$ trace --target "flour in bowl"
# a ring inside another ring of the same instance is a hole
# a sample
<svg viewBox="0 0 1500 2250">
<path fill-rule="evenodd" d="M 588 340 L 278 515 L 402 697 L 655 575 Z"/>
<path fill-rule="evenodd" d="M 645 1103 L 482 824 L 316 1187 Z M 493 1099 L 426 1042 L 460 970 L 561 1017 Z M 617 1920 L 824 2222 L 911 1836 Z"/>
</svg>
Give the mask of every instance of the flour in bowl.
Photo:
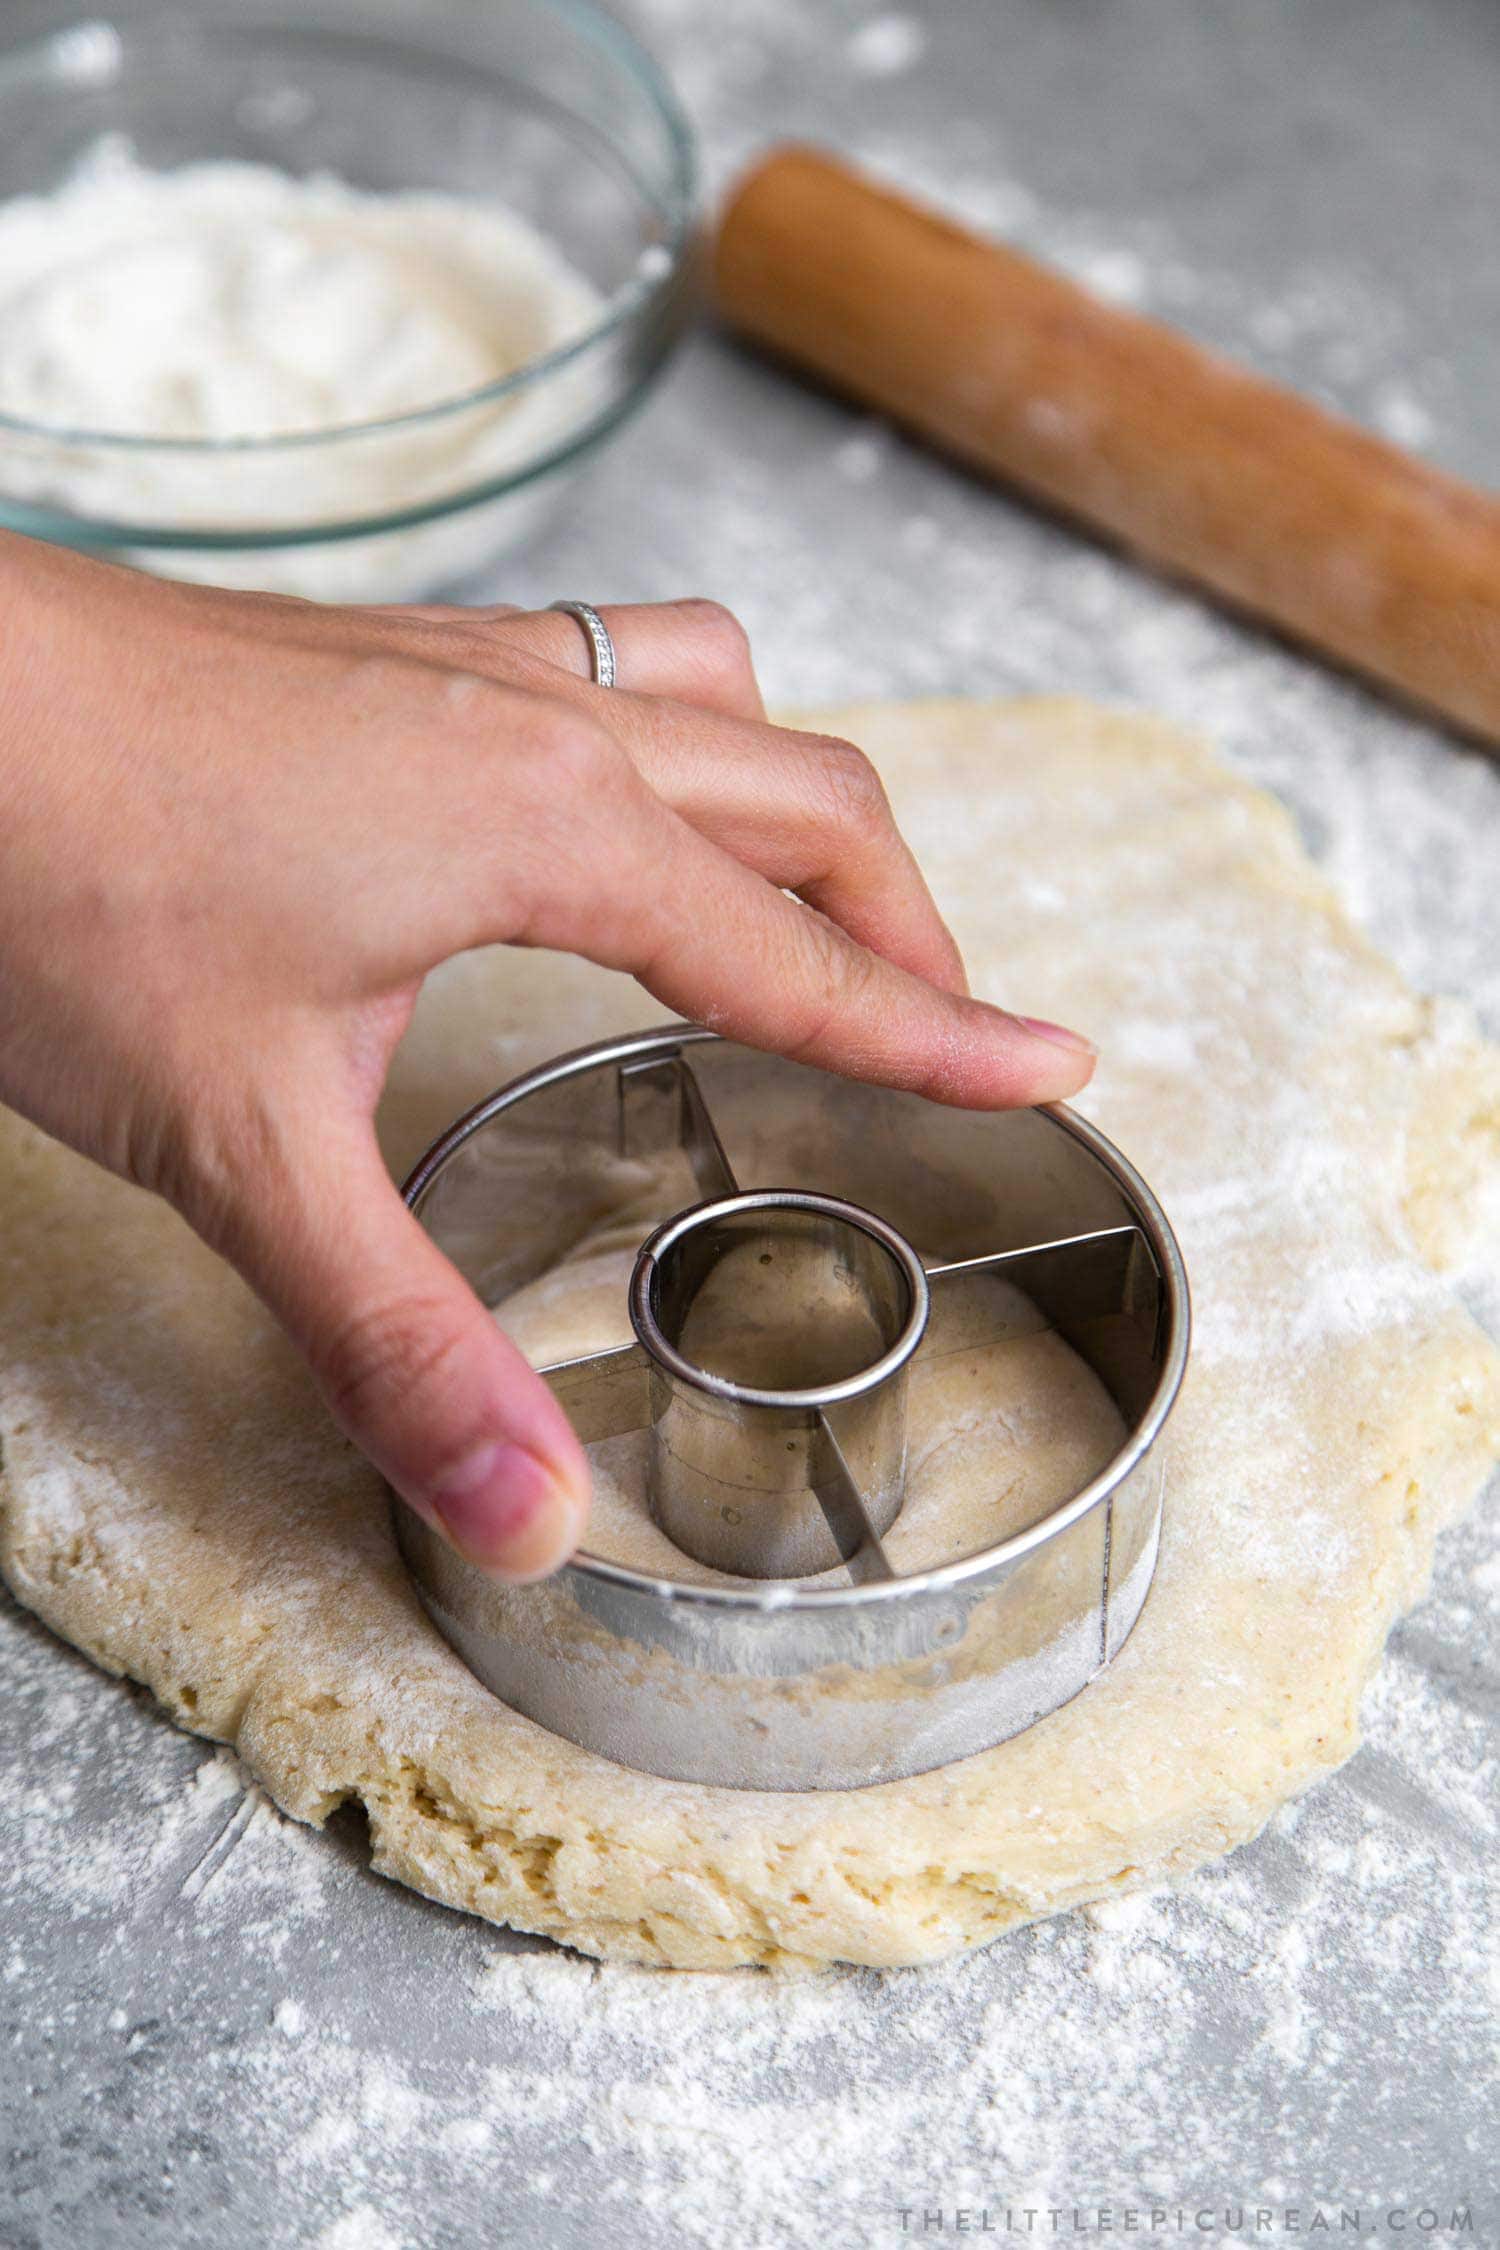
<svg viewBox="0 0 1500 2250">
<path fill-rule="evenodd" d="M 601 313 L 601 295 L 527 220 L 501 205 L 434 193 L 368 194 L 326 174 L 299 179 L 266 166 L 216 161 L 155 172 L 110 140 L 57 192 L 0 203 L 0 416 L 0 494 L 119 527 L 230 533 L 303 532 L 417 510 L 488 484 L 566 442 L 592 415 L 597 377 L 569 364 L 501 399 L 463 400 L 587 333 Z M 380 592 L 390 565 L 422 579 L 488 553 L 495 528 L 469 517 L 389 534 L 320 548 L 208 553 L 200 574 L 327 596 Z M 413 540 L 447 541 L 433 556 L 412 555 Z M 168 561 L 199 574 L 200 557 Z"/>
</svg>

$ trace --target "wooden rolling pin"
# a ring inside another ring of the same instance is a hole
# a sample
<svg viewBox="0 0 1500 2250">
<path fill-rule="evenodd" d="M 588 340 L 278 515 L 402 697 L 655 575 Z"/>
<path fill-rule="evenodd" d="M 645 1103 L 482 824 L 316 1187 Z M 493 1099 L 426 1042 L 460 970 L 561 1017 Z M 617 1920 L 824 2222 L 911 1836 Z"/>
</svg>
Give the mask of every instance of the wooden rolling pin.
<svg viewBox="0 0 1500 2250">
<path fill-rule="evenodd" d="M 1034 261 L 970 233 L 813 149 L 789 146 L 770 153 L 733 191 L 718 228 L 712 272 L 724 316 L 756 341 L 940 446 L 1278 627 L 1288 635 L 1442 714 L 1492 747 L 1500 747 L 1500 500 L 1443 475 L 1305 400 L 1206 351 L 1160 324 L 1105 304 Z"/>
</svg>

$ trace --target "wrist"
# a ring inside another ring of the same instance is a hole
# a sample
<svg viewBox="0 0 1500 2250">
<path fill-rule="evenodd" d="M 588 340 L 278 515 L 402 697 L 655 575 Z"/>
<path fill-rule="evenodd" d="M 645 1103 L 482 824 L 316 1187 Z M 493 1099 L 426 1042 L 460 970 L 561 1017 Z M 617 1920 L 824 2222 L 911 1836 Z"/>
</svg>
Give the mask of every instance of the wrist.
<svg viewBox="0 0 1500 2250">
<path fill-rule="evenodd" d="M 89 650 L 99 605 L 97 591 L 79 581 L 94 577 L 100 566 L 45 542 L 9 532 L 0 532 L 0 866 L 11 889 L 30 887 L 55 854 L 66 854 L 72 830 L 65 820 L 83 767 L 94 769 L 86 780 L 97 785 L 97 758 L 107 754 L 110 703 L 118 694 L 117 668 L 101 664 Z"/>
<path fill-rule="evenodd" d="M 80 599 L 86 598 L 78 582 L 99 567 L 79 556 L 41 540 L 0 529 L 0 693 L 0 735 L 11 739 L 19 700 L 24 700 L 28 724 L 37 719 L 36 701 L 44 694 Z"/>
</svg>

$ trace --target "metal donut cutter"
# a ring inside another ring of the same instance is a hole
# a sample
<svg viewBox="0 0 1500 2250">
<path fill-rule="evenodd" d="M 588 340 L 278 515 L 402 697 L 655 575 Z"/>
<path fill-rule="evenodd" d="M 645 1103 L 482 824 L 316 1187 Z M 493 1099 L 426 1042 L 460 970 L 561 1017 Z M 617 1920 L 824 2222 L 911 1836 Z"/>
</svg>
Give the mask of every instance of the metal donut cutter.
<svg viewBox="0 0 1500 2250">
<path fill-rule="evenodd" d="M 549 1581 L 515 1588 L 493 1583 L 398 1503 L 397 1537 L 428 1613 L 480 1680 L 508 1705 L 570 1741 L 621 1764 L 677 1780 L 774 1791 L 865 1787 L 946 1764 L 1007 1739 L 1072 1698 L 1118 1653 L 1143 1607 L 1156 1561 L 1164 1479 L 1158 1440 L 1181 1383 L 1189 1343 L 1188 1285 L 1177 1243 L 1149 1187 L 1103 1136 L 1064 1108 L 978 1114 L 834 1076 L 677 1025 L 579 1050 L 522 1077 L 463 1116 L 421 1159 L 403 1189 L 410 1208 L 488 1304 L 499 1304 L 624 1212 L 651 1206 L 628 1295 L 634 1341 L 543 1370 L 585 1444 L 643 1430 L 650 1514 L 683 1555 L 728 1577 L 654 1576 L 583 1552 Z M 904 1501 L 908 1383 L 921 1360 L 931 1304 L 964 1290 L 967 1349 L 1001 1349 L 1025 1334 L 1054 1329 L 1096 1374 L 1124 1418 L 1126 1441 L 1085 1488 L 979 1551 L 900 1574 L 883 1545 Z M 723 1320 L 726 1288 L 757 1309 L 739 1334 Z"/>
</svg>

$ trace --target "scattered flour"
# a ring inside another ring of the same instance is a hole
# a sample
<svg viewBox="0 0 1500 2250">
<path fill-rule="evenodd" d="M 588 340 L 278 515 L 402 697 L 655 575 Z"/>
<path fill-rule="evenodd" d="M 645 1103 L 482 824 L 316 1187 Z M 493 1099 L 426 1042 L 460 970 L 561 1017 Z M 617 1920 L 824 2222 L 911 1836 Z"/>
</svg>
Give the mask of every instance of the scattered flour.
<svg viewBox="0 0 1500 2250">
<path fill-rule="evenodd" d="M 927 49 L 927 34 L 921 23 L 911 17 L 898 14 L 887 14 L 870 18 L 853 33 L 848 42 L 849 58 L 856 70 L 871 77 L 887 78 L 903 74 L 920 62 Z"/>
<path fill-rule="evenodd" d="M 275 2166 L 284 2217 L 264 2243 L 425 2250 L 439 2208 L 454 2238 L 735 2244 L 737 2250 L 900 2243 L 898 2208 L 1188 2201 L 1187 2234 L 1197 2240 L 1240 2240 L 1225 2227 L 1193 2229 L 1197 2202 L 1383 2207 L 1475 2199 L 1473 2230 L 1493 2240 L 1494 2015 L 1500 2010 L 1492 1711 L 1500 1524 L 1493 1506 L 1445 1538 L 1433 1597 L 1397 1633 L 1365 1701 L 1366 1748 L 1252 1845 L 1168 1889 L 1028 1929 L 974 1958 L 924 1972 L 840 1973 L 798 1986 L 753 1977 L 664 1978 L 531 1948 L 434 1911 L 359 1872 L 266 1808 L 232 1847 L 216 1883 L 180 1896 L 241 1799 L 234 1762 L 164 1733 L 114 1686 L 14 1616 L 2 1636 L 4 1711 L 29 1785 L 0 1804 L 0 1984 L 40 2022 L 81 2011 L 95 2041 L 125 2044 L 143 2014 L 136 1962 L 162 1943 L 176 2071 L 151 2072 L 148 2041 L 130 2082 L 137 2149 L 169 2151 L 186 2087 L 234 2076 L 248 2166 Z M 1485 849 L 1500 819 L 1500 775 L 1470 754 L 1113 559 L 936 478 L 898 443 L 866 481 L 868 517 L 849 512 L 848 421 L 829 415 L 845 514 L 824 507 L 814 467 L 802 507 L 770 504 L 766 469 L 718 456 L 712 570 L 705 544 L 674 548 L 662 566 L 729 597 L 747 617 L 780 698 L 1070 685 L 1163 709 L 1216 739 L 1293 806 L 1310 842 L 1355 908 L 1416 983 L 1468 991 L 1500 1031 L 1500 899 Z M 883 152 L 916 185 L 1096 275 L 1144 282 L 1144 302 L 1239 330 L 1278 356 L 1352 369 L 1347 388 L 1400 443 L 1435 434 L 1428 370 L 1391 308 L 1344 276 L 1289 273 L 1285 289 L 1252 305 L 1234 278 L 1185 264 L 1169 234 L 1042 206 L 997 164 L 955 185 Z M 768 47 L 814 19 L 778 5 L 703 63 L 694 0 L 652 0 L 662 31 L 680 21 L 692 100 L 729 161 L 739 101 L 757 100 Z M 293 2041 L 250 1974 L 263 1957 L 328 2004 L 295 1999 L 307 2028 Z M 844 572 L 877 535 L 920 571 Z M 1430 2152 L 1468 2134 L 1474 2160 L 1465 2176 L 1433 2172 Z M 75 2143 L 74 2176 L 108 2181 L 119 2165 Z M 216 2120 L 224 2196 L 234 2185 L 234 2128 Z M 689 419 L 679 442 L 697 460 L 705 433 Z M 831 554 L 805 526 L 837 519 Z M 76 1982 L 78 1955 L 96 1948 L 92 1984 Z"/>
<path fill-rule="evenodd" d="M 1405 2070 L 1475 2038 L 1486 2003 L 1475 1968 L 1494 1956 L 1494 1898 L 1482 1875 L 1494 1821 L 1495 1762 L 1481 1713 L 1444 1691 L 1399 1639 L 1367 1702 L 1370 1744 L 1356 1765 L 1280 1816 L 1256 1846 L 1169 1889 L 1122 1899 L 1018 1934 L 984 1956 L 917 1973 L 837 1973 L 796 1983 L 742 1976 L 676 1977 L 596 1965 L 552 1949 L 525 1950 L 382 1890 L 395 1915 L 363 1969 L 399 1986 L 411 2031 L 395 2053 L 284 2001 L 269 2028 L 240 2030 L 234 2084 L 299 2224 L 271 2238 L 337 2250 L 425 2250 L 432 2198 L 479 2223 L 502 2191 L 557 2223 L 650 2227 L 667 2242 L 779 2250 L 899 2239 L 898 2209 L 914 2205 L 1022 2211 L 1088 2201 L 1122 2210 L 1179 2194 L 1215 2204 L 1422 2201 L 1432 2189 L 1397 2143 L 1379 2153 L 1381 2090 L 1367 2059 L 1401 2046 Z M 1376 2112 L 1368 2175 L 1313 2189 L 1306 2150 L 1289 2140 L 1278 2172 L 1243 2177 L 1223 2151 L 1227 2117 L 1273 2114 L 1288 2071 L 1346 2128 L 1363 2105 Z M 197 1936 L 186 1971 L 211 2014 L 302 1834 L 271 1814 Z M 367 1879 L 335 1864 L 312 1911 L 325 1943 L 336 1943 Z M 122 1793 L 113 1830 L 153 1829 L 182 1852 L 195 1818 L 134 1810 Z M 166 2133 L 170 2083 L 145 2080 L 136 2134 Z M 47 1883 L 55 1846 L 39 1837 L 10 1874 Z M 424 1983 L 443 1952 L 453 1957 L 435 2025 Z M 112 2032 L 144 2057 L 154 2034 L 110 2017 Z M 175 1793 L 181 1808 L 201 1807 L 205 1789 L 192 1778 Z M 133 1887 L 122 1857 L 115 1912 Z M 410 1949 L 433 1927 L 441 1949 Z"/>
<path fill-rule="evenodd" d="M 317 2236 L 318 2250 L 403 2250 L 407 2238 L 393 2230 L 372 2206 L 363 2205 L 351 2210 L 335 2221 Z"/>
</svg>

